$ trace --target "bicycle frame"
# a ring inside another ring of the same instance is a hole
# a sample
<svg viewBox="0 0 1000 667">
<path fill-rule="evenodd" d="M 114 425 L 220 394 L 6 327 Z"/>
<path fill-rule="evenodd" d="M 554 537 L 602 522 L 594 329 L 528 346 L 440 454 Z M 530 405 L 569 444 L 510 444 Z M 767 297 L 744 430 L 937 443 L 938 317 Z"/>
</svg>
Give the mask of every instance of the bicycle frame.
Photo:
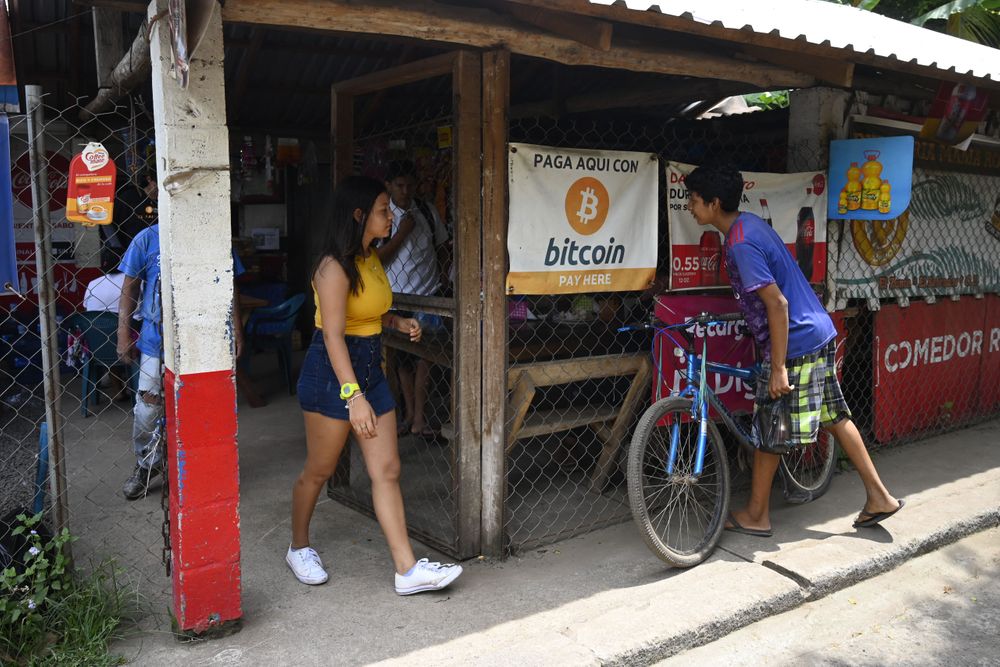
<svg viewBox="0 0 1000 667">
<path fill-rule="evenodd" d="M 707 361 L 707 335 L 702 337 L 702 352 L 700 357 L 694 349 L 694 338 L 682 332 L 689 345 L 681 345 L 668 331 L 672 329 L 680 330 L 692 326 L 696 322 L 686 322 L 682 324 L 658 328 L 652 344 L 656 345 L 656 335 L 665 335 L 680 348 L 684 349 L 687 363 L 686 382 L 680 391 L 670 394 L 692 400 L 691 417 L 699 423 L 695 464 L 693 475 L 696 479 L 703 472 L 709 417 L 709 404 L 719 414 L 726 425 L 738 440 L 745 446 L 751 446 L 751 436 L 736 421 L 731 413 L 707 384 L 706 380 L 708 371 L 754 383 L 759 375 L 759 366 L 744 368 Z M 668 475 L 673 474 L 679 444 L 680 423 L 670 424 L 670 446 L 666 471 Z M 712 325 L 715 321 L 705 321 L 704 325 Z"/>
</svg>

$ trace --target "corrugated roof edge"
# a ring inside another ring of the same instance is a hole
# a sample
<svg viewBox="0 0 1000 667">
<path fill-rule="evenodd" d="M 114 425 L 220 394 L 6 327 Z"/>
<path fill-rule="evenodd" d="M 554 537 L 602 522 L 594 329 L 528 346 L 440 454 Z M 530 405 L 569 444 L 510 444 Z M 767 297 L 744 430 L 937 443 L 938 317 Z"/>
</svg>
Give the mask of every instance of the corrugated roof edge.
<svg viewBox="0 0 1000 667">
<path fill-rule="evenodd" d="M 1000 82 L 1000 50 L 973 43 L 849 6 L 815 0 L 777 0 L 795 11 L 783 13 L 773 0 L 766 7 L 744 3 L 736 4 L 719 0 L 671 0 L 665 12 L 663 3 L 651 3 L 644 0 L 589 0 L 590 5 L 613 6 L 620 10 L 651 12 L 726 31 L 749 32 L 791 42 L 805 43 L 823 48 L 856 54 L 890 67 L 894 62 L 953 75 L 977 79 L 995 84 Z M 815 21 L 803 24 L 805 13 L 812 11 L 853 13 L 849 17 L 852 21 L 865 20 L 869 39 L 876 34 L 878 38 L 836 46 L 835 41 L 843 38 L 843 32 L 830 34 L 837 26 Z M 926 46 L 927 39 L 939 47 L 948 47 L 950 58 L 920 61 L 927 54 L 913 51 Z M 912 39 L 918 30 L 925 32 L 923 43 L 914 44 Z M 782 27 L 798 34 L 794 38 L 782 34 Z M 889 25 L 899 29 L 891 36 L 885 29 Z"/>
</svg>

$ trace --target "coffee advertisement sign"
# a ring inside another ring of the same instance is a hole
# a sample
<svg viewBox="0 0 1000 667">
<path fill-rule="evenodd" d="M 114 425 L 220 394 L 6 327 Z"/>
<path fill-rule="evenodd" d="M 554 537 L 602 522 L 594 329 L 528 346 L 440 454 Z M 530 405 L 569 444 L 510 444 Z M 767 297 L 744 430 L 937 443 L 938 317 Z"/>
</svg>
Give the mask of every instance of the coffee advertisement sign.
<svg viewBox="0 0 1000 667">
<path fill-rule="evenodd" d="M 91 142 L 71 161 L 66 206 L 66 218 L 70 221 L 87 225 L 104 225 L 112 222 L 116 179 L 116 167 L 108 152 L 101 143 Z"/>
<path fill-rule="evenodd" d="M 806 172 L 786 174 L 743 171 L 744 189 L 738 210 L 758 215 L 772 227 L 795 258 L 800 268 L 811 283 L 822 283 L 826 274 L 826 238 L 827 178 L 825 172 Z M 689 211 L 685 179 L 697 166 L 678 162 L 668 162 L 666 168 L 669 231 L 670 235 L 670 290 L 723 287 L 729 290 L 729 282 L 724 263 L 723 245 L 725 240 L 720 232 L 711 226 L 700 226 Z"/>
</svg>

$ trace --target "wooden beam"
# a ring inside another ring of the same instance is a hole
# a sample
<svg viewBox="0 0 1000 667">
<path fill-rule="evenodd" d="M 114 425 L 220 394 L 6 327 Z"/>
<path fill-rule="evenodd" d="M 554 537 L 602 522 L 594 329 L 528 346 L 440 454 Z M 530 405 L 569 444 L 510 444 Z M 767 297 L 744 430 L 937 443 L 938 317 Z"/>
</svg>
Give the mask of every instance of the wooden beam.
<svg viewBox="0 0 1000 667">
<path fill-rule="evenodd" d="M 752 45 L 743 47 L 742 52 L 759 60 L 807 73 L 815 77 L 818 81 L 839 87 L 848 88 L 852 87 L 855 63 L 840 59 L 833 59 Z"/>
<path fill-rule="evenodd" d="M 94 7 L 92 11 L 95 51 L 98 87 L 108 87 L 110 76 L 125 51 L 123 35 L 122 13 L 118 10 L 99 7 Z"/>
<path fill-rule="evenodd" d="M 554 34 L 571 39 L 589 47 L 603 51 L 610 51 L 612 42 L 613 26 L 610 22 L 596 20 L 578 15 L 551 11 L 538 7 L 531 7 L 516 5 L 510 5 L 506 11 L 518 20 Z"/>
<path fill-rule="evenodd" d="M 430 41 L 462 44 L 482 48 L 504 48 L 512 52 L 565 64 L 749 82 L 764 88 L 805 87 L 814 84 L 813 77 L 769 64 L 749 63 L 704 52 L 685 51 L 648 44 L 617 44 L 606 52 L 586 47 L 575 41 L 523 26 L 512 19 L 484 9 L 446 5 L 430 0 L 412 0 L 404 5 L 386 0 L 371 0 L 362 4 L 339 0 L 228 0 L 223 10 L 224 21 L 332 30 L 378 35 L 395 35 Z"/>
<path fill-rule="evenodd" d="M 382 90 L 386 88 L 403 85 L 439 76 L 451 75 L 457 53 L 450 52 L 375 72 L 352 79 L 334 84 L 335 90 L 357 96 Z"/>
<path fill-rule="evenodd" d="M 506 423 L 508 342 L 507 303 L 504 278 L 507 270 L 508 188 L 507 178 L 510 75 L 510 52 L 496 49 L 485 54 L 483 60 L 483 137 L 482 242 L 483 246 L 482 379 L 482 551 L 485 556 L 498 557 L 503 556 L 506 483 L 505 427 Z"/>
<path fill-rule="evenodd" d="M 228 107 L 233 110 L 232 116 L 238 119 L 241 115 L 241 102 L 247 88 L 250 74 L 253 70 L 253 62 L 264 40 L 265 31 L 260 28 L 253 28 L 251 32 L 250 43 L 243 52 L 237 70 L 229 99 Z"/>
<path fill-rule="evenodd" d="M 455 489 L 458 506 L 458 549 L 460 558 L 469 558 L 480 554 L 482 502 L 482 377 L 481 300 L 481 246 L 482 60 L 478 52 L 460 51 L 454 61 L 453 88 L 453 112 L 455 116 L 455 143 L 452 165 L 455 188 L 455 220 L 457 312 L 455 322 L 453 408 L 456 437 L 453 444 L 456 450 Z"/>
</svg>

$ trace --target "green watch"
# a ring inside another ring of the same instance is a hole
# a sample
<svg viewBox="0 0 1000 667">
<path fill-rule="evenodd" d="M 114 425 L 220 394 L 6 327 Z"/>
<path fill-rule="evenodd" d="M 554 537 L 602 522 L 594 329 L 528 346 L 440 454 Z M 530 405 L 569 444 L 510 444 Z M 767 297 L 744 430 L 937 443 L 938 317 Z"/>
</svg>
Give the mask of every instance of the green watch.
<svg viewBox="0 0 1000 667">
<path fill-rule="evenodd" d="M 341 386 L 340 392 L 340 398 L 345 400 L 350 398 L 356 393 L 360 392 L 360 386 L 356 383 L 346 383 Z"/>
</svg>

